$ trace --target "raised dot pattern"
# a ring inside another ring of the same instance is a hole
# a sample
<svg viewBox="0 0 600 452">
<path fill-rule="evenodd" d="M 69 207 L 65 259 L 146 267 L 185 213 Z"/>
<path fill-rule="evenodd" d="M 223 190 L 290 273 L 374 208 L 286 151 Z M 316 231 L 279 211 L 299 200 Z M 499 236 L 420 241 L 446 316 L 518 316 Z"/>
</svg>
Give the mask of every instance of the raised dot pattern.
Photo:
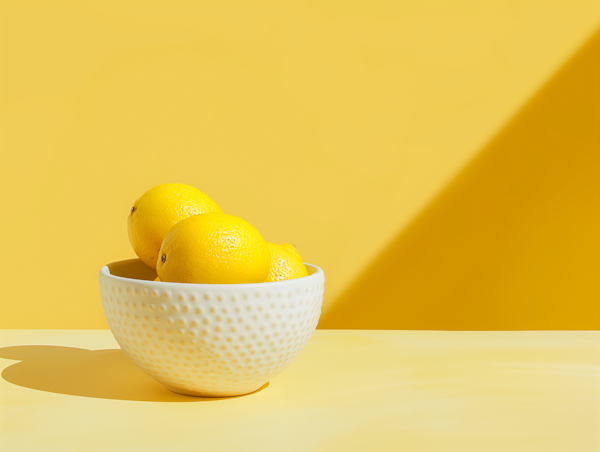
<svg viewBox="0 0 600 452">
<path fill-rule="evenodd" d="M 119 279 L 101 273 L 100 286 L 102 302 L 108 323 L 118 343 L 129 358 L 150 376 L 175 391 L 191 394 L 217 396 L 237 395 L 251 392 L 259 388 L 287 367 L 307 343 L 316 328 L 320 316 L 324 290 L 324 278 L 322 273 L 273 285 L 269 288 L 261 287 L 254 290 L 242 290 L 233 285 L 218 291 L 203 288 L 207 286 L 189 285 L 189 290 L 175 290 L 155 284 L 149 287 L 145 281 Z"/>
</svg>

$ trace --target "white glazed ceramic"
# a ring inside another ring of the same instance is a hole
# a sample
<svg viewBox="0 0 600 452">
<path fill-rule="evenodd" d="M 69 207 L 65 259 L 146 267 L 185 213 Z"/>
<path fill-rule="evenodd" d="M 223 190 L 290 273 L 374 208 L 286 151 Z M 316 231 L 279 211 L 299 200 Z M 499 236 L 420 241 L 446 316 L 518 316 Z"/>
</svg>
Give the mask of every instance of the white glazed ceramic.
<svg viewBox="0 0 600 452">
<path fill-rule="evenodd" d="M 102 267 L 99 280 L 103 308 L 112 333 L 126 355 L 147 374 L 174 392 L 190 395 L 215 397 L 247 394 L 259 389 L 288 366 L 305 346 L 316 328 L 320 316 L 324 290 L 324 273 L 320 268 L 306 263 L 309 276 L 287 281 L 250 284 L 193 284 L 160 282 L 134 278 L 139 276 L 139 270 L 134 277 L 123 277 L 123 269 L 130 265 L 142 270 L 143 278 L 152 279 L 155 274 L 138 259 L 122 261 Z"/>
</svg>

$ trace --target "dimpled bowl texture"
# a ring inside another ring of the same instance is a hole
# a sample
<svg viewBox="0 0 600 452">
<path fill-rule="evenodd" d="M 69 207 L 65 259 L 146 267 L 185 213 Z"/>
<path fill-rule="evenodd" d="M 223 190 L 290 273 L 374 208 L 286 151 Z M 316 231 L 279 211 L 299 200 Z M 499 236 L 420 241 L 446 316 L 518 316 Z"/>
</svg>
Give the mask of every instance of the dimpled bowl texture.
<svg viewBox="0 0 600 452">
<path fill-rule="evenodd" d="M 316 328 L 320 316 L 324 290 L 324 273 L 320 268 L 306 263 L 309 276 L 286 281 L 250 284 L 196 284 L 155 282 L 156 272 L 137 259 L 112 263 L 101 268 L 99 278 L 101 297 L 106 319 L 115 338 L 126 355 L 147 374 L 174 392 L 187 395 L 217 397 L 243 395 L 258 390 L 288 366 L 305 346 Z"/>
</svg>

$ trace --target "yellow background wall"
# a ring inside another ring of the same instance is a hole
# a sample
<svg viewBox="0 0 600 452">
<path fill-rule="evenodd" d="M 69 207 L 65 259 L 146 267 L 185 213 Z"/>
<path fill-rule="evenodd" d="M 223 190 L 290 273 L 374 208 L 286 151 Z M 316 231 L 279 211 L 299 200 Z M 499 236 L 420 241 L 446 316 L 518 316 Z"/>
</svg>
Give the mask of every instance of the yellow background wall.
<svg viewBox="0 0 600 452">
<path fill-rule="evenodd" d="M 600 327 L 598 284 L 593 277 L 600 269 L 593 201 L 600 192 L 592 170 L 598 163 L 592 126 L 600 117 L 591 93 L 596 85 L 580 75 L 594 70 L 600 46 L 591 38 L 600 25 L 600 4 L 596 1 L 362 1 L 296 2 L 0 1 L 0 328 L 106 328 L 97 287 L 97 270 L 108 262 L 132 257 L 124 221 L 134 200 L 157 183 L 176 182 L 191 184 L 214 198 L 225 211 L 251 221 L 270 242 L 295 242 L 306 261 L 322 266 L 328 279 L 322 326 L 364 328 L 529 329 Z M 412 273 L 413 278 L 402 290 L 389 282 Z M 570 102 L 571 79 L 579 83 L 578 100 Z M 473 209 L 481 210 L 482 229 L 472 222 Z M 476 194 L 487 192 L 499 209 L 492 207 Z M 582 47 L 587 56 L 571 59 Z"/>
</svg>

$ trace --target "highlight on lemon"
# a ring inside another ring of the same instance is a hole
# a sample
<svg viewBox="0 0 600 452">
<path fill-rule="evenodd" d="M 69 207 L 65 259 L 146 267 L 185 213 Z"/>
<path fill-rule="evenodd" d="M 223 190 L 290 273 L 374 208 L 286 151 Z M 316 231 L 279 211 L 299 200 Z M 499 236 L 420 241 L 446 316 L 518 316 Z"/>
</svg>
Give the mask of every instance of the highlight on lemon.
<svg viewBox="0 0 600 452">
<path fill-rule="evenodd" d="M 222 213 L 209 213 L 191 217 L 177 223 L 167 234 L 160 249 L 157 271 L 160 281 L 169 282 L 201 283 L 208 284 L 231 284 L 264 282 L 270 267 L 271 255 L 264 239 L 256 229 L 247 222 L 237 217 Z"/>
<path fill-rule="evenodd" d="M 308 275 L 307 270 L 296 248 L 289 244 L 278 245 L 271 243 L 266 243 L 271 253 L 271 260 L 269 270 L 265 282 L 290 280 Z"/>
<path fill-rule="evenodd" d="M 161 184 L 144 193 L 132 206 L 127 221 L 127 229 L 130 242 L 134 251 L 141 260 L 152 268 L 156 268 L 160 248 L 163 240 L 171 228 L 183 219 L 197 215 L 212 212 L 221 212 L 219 206 L 209 197 L 198 189 L 182 184 Z"/>
<path fill-rule="evenodd" d="M 134 251 L 143 262 L 156 270 L 158 275 L 153 281 L 165 282 L 216 284 L 232 284 L 283 281 L 308 276 L 307 270 L 295 246 L 288 243 L 279 245 L 267 242 L 255 228 L 243 219 L 223 213 L 217 204 L 203 192 L 184 184 L 161 184 L 147 191 L 133 204 L 127 220 L 128 236 Z"/>
</svg>

